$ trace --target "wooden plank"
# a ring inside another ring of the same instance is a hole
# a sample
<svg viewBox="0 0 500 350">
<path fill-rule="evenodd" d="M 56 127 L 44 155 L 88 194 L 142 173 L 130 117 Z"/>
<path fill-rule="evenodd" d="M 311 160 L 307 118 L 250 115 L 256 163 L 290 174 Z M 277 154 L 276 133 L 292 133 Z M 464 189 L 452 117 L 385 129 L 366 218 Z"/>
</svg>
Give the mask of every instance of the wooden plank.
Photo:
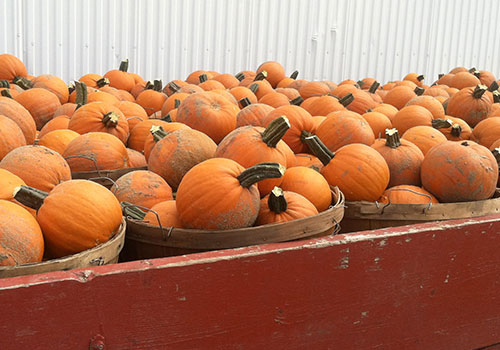
<svg viewBox="0 0 500 350">
<path fill-rule="evenodd" d="M 267 349 L 451 349 L 496 348 L 500 338 L 500 214 L 476 219 L 436 223 L 336 236 L 304 242 L 293 242 L 98 267 L 84 270 L 12 278 L 0 280 L 0 302 L 6 317 L 0 325 L 0 349 L 88 349 L 90 340 L 102 341 L 106 349 Z"/>
</svg>

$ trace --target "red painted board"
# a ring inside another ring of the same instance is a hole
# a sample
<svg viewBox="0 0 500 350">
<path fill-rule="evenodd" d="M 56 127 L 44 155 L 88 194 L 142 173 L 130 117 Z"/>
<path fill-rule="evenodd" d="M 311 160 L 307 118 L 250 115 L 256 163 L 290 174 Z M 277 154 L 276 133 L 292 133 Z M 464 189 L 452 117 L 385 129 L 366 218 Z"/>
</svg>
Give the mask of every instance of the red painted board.
<svg viewBox="0 0 500 350">
<path fill-rule="evenodd" d="M 0 349 L 88 349 L 91 339 L 109 349 L 452 349 L 497 348 L 500 340 L 500 215 L 483 218 L 428 224 L 344 235 L 311 241 L 286 243 L 99 267 L 75 272 L 62 272 L 0 280 L 0 297 L 4 318 L 0 326 Z"/>
</svg>

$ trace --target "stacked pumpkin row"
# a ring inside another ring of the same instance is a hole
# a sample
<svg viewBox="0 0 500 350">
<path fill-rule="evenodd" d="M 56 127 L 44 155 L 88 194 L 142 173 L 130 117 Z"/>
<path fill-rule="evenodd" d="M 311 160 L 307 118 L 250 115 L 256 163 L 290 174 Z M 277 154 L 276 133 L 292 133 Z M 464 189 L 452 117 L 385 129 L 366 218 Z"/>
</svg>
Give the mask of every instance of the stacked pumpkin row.
<svg viewBox="0 0 500 350">
<path fill-rule="evenodd" d="M 9 55 L 0 55 L 0 77 L 3 81 L 0 102 L 0 137 L 5 141 L 0 149 L 0 167 L 19 177 L 2 199 L 12 200 L 13 186 L 25 185 L 16 197 L 23 204 L 40 209 L 35 213 L 44 235 L 50 257 L 70 254 L 105 241 L 119 226 L 119 201 L 126 208 L 133 208 L 135 217 L 165 226 L 206 229 L 228 229 L 291 220 L 314 215 L 327 209 L 332 201 L 330 186 L 338 186 L 348 200 L 388 201 L 387 191 L 399 186 L 410 189 L 401 201 L 420 202 L 436 197 L 443 202 L 485 199 L 492 196 L 498 177 L 498 166 L 492 153 L 473 141 L 486 145 L 487 140 L 500 138 L 492 126 L 498 119 L 498 85 L 489 73 L 465 71 L 444 76 L 432 87 L 423 85 L 423 77 L 411 73 L 402 80 L 381 86 L 373 79 L 340 82 L 298 80 L 296 71 L 288 78 L 278 62 L 265 62 L 255 72 L 243 71 L 235 75 L 196 70 L 185 81 L 174 80 L 163 86 L 161 81 L 146 82 L 139 75 L 127 72 L 127 61 L 105 75 L 87 74 L 69 87 L 59 78 L 52 76 L 29 77 L 22 62 Z M 77 172 L 121 169 L 147 166 L 148 170 L 133 171 L 118 179 L 110 192 L 93 182 L 70 180 Z M 62 208 L 70 200 L 73 204 L 58 214 L 67 218 L 52 217 L 49 223 L 41 225 L 42 203 L 49 203 L 53 193 L 63 193 L 84 184 L 85 199 L 58 199 Z M 53 239 L 46 237 L 50 224 L 60 229 Z M 80 239 L 76 231 L 86 226 L 90 238 Z M 63 250 L 53 246 L 53 242 L 71 248 Z M 36 198 L 45 197 L 34 204 L 25 198 Z M 79 222 L 69 230 L 66 221 Z M 100 232 L 100 237 L 92 237 L 91 232 Z"/>
</svg>

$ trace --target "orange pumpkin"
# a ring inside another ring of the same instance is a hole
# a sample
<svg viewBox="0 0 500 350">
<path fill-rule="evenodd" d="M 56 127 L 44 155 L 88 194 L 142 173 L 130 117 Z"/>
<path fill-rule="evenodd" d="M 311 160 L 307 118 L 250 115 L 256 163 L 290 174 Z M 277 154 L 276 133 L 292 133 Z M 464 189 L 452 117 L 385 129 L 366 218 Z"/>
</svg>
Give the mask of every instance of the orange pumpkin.
<svg viewBox="0 0 500 350">
<path fill-rule="evenodd" d="M 67 129 L 69 124 L 70 119 L 71 118 L 65 115 L 61 115 L 56 117 L 51 120 L 46 124 L 42 128 L 39 133 L 38 136 L 39 140 L 41 138 L 48 133 L 52 131 L 57 130 Z"/>
<path fill-rule="evenodd" d="M 267 73 L 266 79 L 271 85 L 274 89 L 278 84 L 278 83 L 286 77 L 284 68 L 279 62 L 273 61 L 263 62 L 257 69 L 256 72 L 258 74 L 264 71 Z"/>
<path fill-rule="evenodd" d="M 379 112 L 367 112 L 361 116 L 367 121 L 371 128 L 376 138 L 381 138 L 385 133 L 385 129 L 392 129 L 392 123 L 390 119 L 385 115 Z"/>
<path fill-rule="evenodd" d="M 404 204 L 435 204 L 440 203 L 432 194 L 421 187 L 410 185 L 398 185 L 387 189 L 383 194 L 377 201 L 381 203 Z"/>
<path fill-rule="evenodd" d="M 192 129 L 185 124 L 174 122 L 170 122 L 170 123 L 158 125 L 154 125 L 149 129 L 144 141 L 144 155 L 147 161 L 149 159 L 150 153 L 155 146 L 157 142 L 164 138 L 167 134 L 173 132 L 177 130 L 186 129 Z"/>
<path fill-rule="evenodd" d="M 425 108 L 430 111 L 434 119 L 444 118 L 445 112 L 442 104 L 438 100 L 431 96 L 427 96 L 421 95 L 422 96 L 417 96 L 410 100 L 405 106 L 417 105 L 421 106 Z"/>
<path fill-rule="evenodd" d="M 15 149 L 22 146 L 26 145 L 26 141 L 23 133 L 19 126 L 12 120 L 0 114 L 0 161 L 10 152 Z"/>
<path fill-rule="evenodd" d="M 0 54 L 0 80 L 6 80 L 10 82 L 14 80 L 17 77 L 27 77 L 27 70 L 23 62 L 16 57 L 10 54 Z"/>
<path fill-rule="evenodd" d="M 147 119 L 140 122 L 131 130 L 127 145 L 130 148 L 142 152 L 144 151 L 144 146 L 146 138 L 147 137 L 152 126 L 154 125 L 167 127 L 168 123 L 162 120 L 156 119 Z"/>
<path fill-rule="evenodd" d="M 418 105 L 412 105 L 402 108 L 394 117 L 392 123 L 394 128 L 398 130 L 400 134 L 404 134 L 409 128 L 416 126 L 432 126 L 433 115 L 430 111 L 423 107 Z"/>
<path fill-rule="evenodd" d="M 409 129 L 403 134 L 402 138 L 409 141 L 417 146 L 422 152 L 425 156 L 430 149 L 436 145 L 441 143 L 446 142 L 447 139 L 445 135 L 436 129 L 430 126 L 416 126 Z"/>
<path fill-rule="evenodd" d="M 16 101 L 25 107 L 29 112 L 35 121 L 37 130 L 40 130 L 48 121 L 52 119 L 53 115 L 57 108 L 61 106 L 59 99 L 57 96 L 48 90 L 40 88 L 33 88 L 23 92 L 16 97 Z"/>
<path fill-rule="evenodd" d="M 236 116 L 237 121 L 235 126 L 239 127 L 248 125 L 259 126 L 264 126 L 264 119 L 269 113 L 275 109 L 274 107 L 265 104 L 257 103 L 250 103 L 250 100 L 244 99 L 240 102 L 243 108 L 240 110 Z"/>
<path fill-rule="evenodd" d="M 183 228 L 182 222 L 180 220 L 178 214 L 175 200 L 168 200 L 156 204 L 145 214 L 144 221 L 154 226 L 158 226 L 158 218 L 162 227 L 168 227 Z M 157 218 L 156 213 L 158 216 Z"/>
<path fill-rule="evenodd" d="M 136 84 L 135 80 L 133 76 L 127 72 L 129 63 L 127 58 L 121 62 L 119 69 L 110 70 L 103 76 L 109 80 L 109 85 L 115 88 L 127 91 L 131 91 Z"/>
<path fill-rule="evenodd" d="M 475 127 L 480 121 L 487 118 L 493 101 L 486 93 L 487 89 L 485 85 L 478 85 L 477 86 L 464 88 L 454 95 L 449 98 L 446 109 L 446 113 L 449 115 L 460 118 L 466 121 L 471 127 Z"/>
<path fill-rule="evenodd" d="M 147 161 L 145 157 L 142 153 L 132 149 L 128 148 L 127 149 L 128 158 L 129 158 L 128 164 L 130 168 L 143 167 L 147 167 Z"/>
<path fill-rule="evenodd" d="M 64 81 L 58 77 L 53 75 L 46 74 L 38 76 L 33 80 L 32 79 L 33 88 L 40 88 L 45 89 L 51 92 L 57 96 L 59 100 L 61 105 L 67 103 L 69 99 L 69 92 L 68 87 Z"/>
<path fill-rule="evenodd" d="M 47 133 L 41 137 L 38 142 L 38 145 L 44 146 L 48 148 L 53 150 L 62 155 L 68 144 L 74 139 L 80 135 L 72 130 L 64 129 L 56 130 Z"/>
<path fill-rule="evenodd" d="M 476 125 L 473 129 L 470 139 L 475 142 L 489 149 L 495 141 L 500 138 L 500 117 L 492 117 L 483 120 Z"/>
</svg>

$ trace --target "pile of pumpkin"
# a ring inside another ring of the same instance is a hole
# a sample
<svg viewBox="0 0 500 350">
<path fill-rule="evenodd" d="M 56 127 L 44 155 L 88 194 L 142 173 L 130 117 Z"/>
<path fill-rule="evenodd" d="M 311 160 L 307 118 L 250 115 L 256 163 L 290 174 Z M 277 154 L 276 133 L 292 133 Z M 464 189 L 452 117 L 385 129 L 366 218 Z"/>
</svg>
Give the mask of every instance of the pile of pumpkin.
<svg viewBox="0 0 500 350">
<path fill-rule="evenodd" d="M 382 86 L 371 77 L 358 81 L 347 80 L 339 82 L 298 80 L 296 71 L 289 78 L 278 62 L 265 62 L 255 71 L 243 71 L 235 75 L 202 70 L 191 73 L 186 80 L 173 80 L 164 85 L 160 80 L 146 81 L 136 74 L 128 72 L 128 61 L 103 75 L 87 74 L 69 85 L 54 75 L 29 76 L 23 63 L 14 56 L 2 54 L 0 61 L 0 265 L 19 264 L 66 256 L 88 249 L 106 241 L 119 229 L 123 210 L 129 215 L 155 225 L 212 230 L 232 229 L 288 221 L 311 216 L 328 209 L 332 201 L 331 186 L 337 186 L 349 201 L 388 201 L 389 190 L 391 203 L 455 202 L 491 199 L 497 186 L 500 152 L 500 108 L 498 85 L 492 73 L 459 67 L 442 76 L 430 87 L 423 83 L 424 77 L 413 73 Z M 130 172 L 118 178 L 110 190 L 92 181 L 72 179 L 77 173 L 128 168 Z"/>
</svg>

